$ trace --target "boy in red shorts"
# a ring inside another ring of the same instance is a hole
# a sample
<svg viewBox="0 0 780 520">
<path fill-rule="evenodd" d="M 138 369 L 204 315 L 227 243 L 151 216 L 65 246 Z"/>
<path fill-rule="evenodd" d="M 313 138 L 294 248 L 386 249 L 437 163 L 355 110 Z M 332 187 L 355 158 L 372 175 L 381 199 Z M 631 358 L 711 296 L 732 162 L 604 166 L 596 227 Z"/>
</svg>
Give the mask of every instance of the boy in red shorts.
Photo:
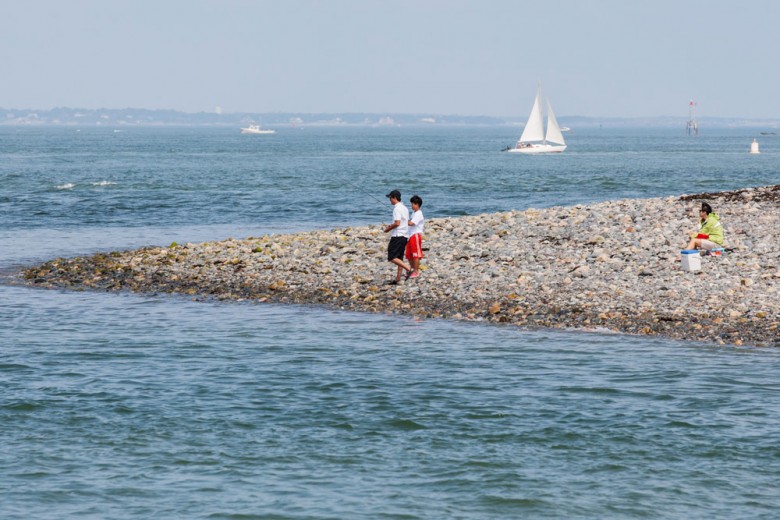
<svg viewBox="0 0 780 520">
<path fill-rule="evenodd" d="M 424 257 L 422 249 L 422 237 L 424 230 L 424 217 L 421 208 L 423 200 L 417 195 L 413 195 L 410 200 L 413 213 L 408 223 L 410 236 L 407 242 L 406 247 L 405 255 L 409 262 L 412 269 L 407 275 L 407 278 L 417 278 L 420 274 L 419 267 L 420 263 L 420 259 Z"/>
</svg>

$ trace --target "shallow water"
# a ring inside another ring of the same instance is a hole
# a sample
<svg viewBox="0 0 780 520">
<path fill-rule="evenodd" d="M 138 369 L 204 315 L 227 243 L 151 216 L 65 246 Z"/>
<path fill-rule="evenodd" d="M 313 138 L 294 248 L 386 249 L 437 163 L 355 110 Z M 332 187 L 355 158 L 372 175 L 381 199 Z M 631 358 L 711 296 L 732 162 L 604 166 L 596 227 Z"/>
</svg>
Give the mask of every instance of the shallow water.
<svg viewBox="0 0 780 520">
<path fill-rule="evenodd" d="M 3 286 L 3 301 L 21 302 L 0 307 L 2 355 L 0 359 L 3 496 L 4 517 L 91 516 L 99 518 L 277 516 L 281 518 L 396 518 L 537 516 L 542 517 L 724 516 L 772 516 L 777 506 L 776 482 L 780 474 L 777 421 L 780 410 L 778 352 L 694 345 L 616 335 L 522 331 L 512 328 L 336 312 L 292 306 L 193 303 L 179 298 L 49 291 Z"/>
<path fill-rule="evenodd" d="M 780 477 L 780 355 L 774 350 L 725 347 L 619 335 L 545 331 L 333 311 L 310 307 L 188 301 L 181 297 L 45 290 L 0 284 L 0 515 L 4 518 L 535 518 L 774 517 L 780 504 L 776 483 Z M 0 269 L 5 271 L 49 257 L 131 247 L 380 222 L 390 213 L 364 193 L 348 190 L 349 181 L 381 199 L 389 186 L 420 189 L 429 217 L 545 205 L 734 188 L 776 182 L 777 149 L 764 141 L 760 158 L 732 151 L 747 138 L 737 131 L 694 141 L 661 132 L 603 136 L 571 134 L 569 151 L 555 158 L 523 158 L 494 153 L 517 136 L 505 130 L 308 129 L 273 141 L 250 141 L 220 129 L 147 129 L 122 131 L 58 129 L 1 129 Z"/>
</svg>

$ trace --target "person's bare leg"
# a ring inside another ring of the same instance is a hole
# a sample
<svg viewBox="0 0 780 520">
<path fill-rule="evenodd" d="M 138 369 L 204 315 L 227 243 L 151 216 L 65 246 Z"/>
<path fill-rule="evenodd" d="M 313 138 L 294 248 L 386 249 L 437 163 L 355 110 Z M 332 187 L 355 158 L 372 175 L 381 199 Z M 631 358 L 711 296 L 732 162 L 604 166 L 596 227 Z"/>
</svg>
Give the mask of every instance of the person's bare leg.
<svg viewBox="0 0 780 520">
<path fill-rule="evenodd" d="M 410 271 L 411 269 L 412 268 L 403 263 L 404 262 L 400 259 L 396 258 L 391 261 L 398 266 L 396 281 L 400 281 L 403 270 L 405 270 Z"/>
</svg>

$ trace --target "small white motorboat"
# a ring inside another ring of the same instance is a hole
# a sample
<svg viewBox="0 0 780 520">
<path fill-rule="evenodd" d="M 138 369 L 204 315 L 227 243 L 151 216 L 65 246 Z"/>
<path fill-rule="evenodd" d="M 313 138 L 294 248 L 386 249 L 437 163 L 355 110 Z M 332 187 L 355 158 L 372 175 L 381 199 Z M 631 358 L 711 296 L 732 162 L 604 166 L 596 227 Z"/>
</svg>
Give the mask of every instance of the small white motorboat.
<svg viewBox="0 0 780 520">
<path fill-rule="evenodd" d="M 266 129 L 261 129 L 260 125 L 252 124 L 247 127 L 241 129 L 241 134 L 274 134 L 276 130 Z"/>
</svg>

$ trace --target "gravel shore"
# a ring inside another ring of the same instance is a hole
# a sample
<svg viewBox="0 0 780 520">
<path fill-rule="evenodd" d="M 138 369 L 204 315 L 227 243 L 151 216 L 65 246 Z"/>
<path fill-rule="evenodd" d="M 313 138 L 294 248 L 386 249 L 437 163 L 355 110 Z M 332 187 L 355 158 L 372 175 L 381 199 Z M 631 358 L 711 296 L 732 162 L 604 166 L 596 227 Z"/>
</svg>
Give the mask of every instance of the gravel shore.
<svg viewBox="0 0 780 520">
<path fill-rule="evenodd" d="M 119 291 L 182 293 L 193 297 L 325 305 L 339 309 L 515 324 L 530 328 L 557 328 L 611 331 L 738 345 L 780 346 L 780 248 L 773 233 L 780 229 L 780 185 L 725 192 L 536 209 L 464 217 L 428 218 L 422 276 L 396 285 L 385 285 L 395 274 L 395 267 L 384 259 L 388 237 L 382 231 L 383 224 L 359 227 L 146 248 L 68 259 L 56 259 L 23 271 L 23 279 L 34 286 Z M 701 272 L 692 273 L 681 270 L 680 253 L 695 226 L 700 202 L 709 201 L 724 225 L 726 246 L 734 250 L 721 257 L 703 256 Z"/>
</svg>

